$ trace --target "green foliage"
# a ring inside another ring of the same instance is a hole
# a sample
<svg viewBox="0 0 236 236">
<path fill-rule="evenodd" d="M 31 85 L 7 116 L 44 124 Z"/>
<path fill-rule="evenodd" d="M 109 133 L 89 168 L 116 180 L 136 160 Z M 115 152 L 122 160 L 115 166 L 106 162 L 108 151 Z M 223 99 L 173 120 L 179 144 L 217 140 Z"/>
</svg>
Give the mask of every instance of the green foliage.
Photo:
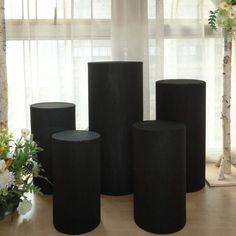
<svg viewBox="0 0 236 236">
<path fill-rule="evenodd" d="M 236 18 L 231 19 L 228 15 L 230 13 L 226 10 L 224 10 L 220 9 L 217 16 L 217 25 L 221 28 L 228 30 L 233 30 L 233 32 L 236 28 Z"/>
<path fill-rule="evenodd" d="M 4 182 L 0 182 L 0 218 L 4 216 L 5 212 L 9 211 L 10 212 L 15 210 L 19 204 L 19 202 L 26 198 L 25 193 L 32 193 L 41 194 L 40 189 L 33 184 L 33 179 L 34 175 L 40 178 L 39 172 L 43 172 L 39 163 L 38 164 L 37 155 L 42 149 L 33 140 L 33 136 L 29 134 L 27 130 L 22 131 L 22 137 L 18 141 L 14 142 L 12 139 L 12 135 L 8 135 L 6 130 L 0 130 L 0 159 L 1 163 L 0 167 L 0 175 L 5 174 L 9 179 L 9 186 L 4 188 L 5 184 Z M 14 178 L 14 181 L 10 180 L 10 178 Z M 45 177 L 41 177 L 45 179 Z"/>
<path fill-rule="evenodd" d="M 236 5 L 236 0 L 224 0 L 225 2 L 231 5 Z"/>
<path fill-rule="evenodd" d="M 214 11 L 210 11 L 210 15 L 209 16 L 208 22 L 210 26 L 213 30 L 217 30 L 216 21 L 217 16 L 216 16 L 219 11 L 218 9 Z"/>
<path fill-rule="evenodd" d="M 23 175 L 30 175 L 31 174 L 33 170 L 34 164 L 34 163 L 29 161 L 22 167 L 22 171 Z"/>
<path fill-rule="evenodd" d="M 42 151 L 42 149 L 36 145 L 33 141 L 27 140 L 23 144 L 19 142 L 20 143 L 16 143 L 15 153 L 14 153 L 11 166 L 11 170 L 14 170 L 14 172 L 22 172 L 26 174 L 25 170 L 32 172 L 33 167 L 33 163 L 32 160 L 36 160 L 37 162 L 37 153 L 41 151 Z"/>
<path fill-rule="evenodd" d="M 230 0 L 228 3 L 232 5 L 236 5 L 236 0 Z"/>
<path fill-rule="evenodd" d="M 4 196 L 4 197 L 0 195 L 0 219 L 5 217 L 4 216 L 5 212 L 14 212 L 16 209 L 18 205 L 21 200 L 20 198 L 21 196 L 17 193 L 13 192 L 9 192 L 7 196 Z"/>
<path fill-rule="evenodd" d="M 219 3 L 218 8 L 214 11 L 210 11 L 210 16 L 209 14 L 208 22 L 210 26 L 213 30 L 217 30 L 217 28 L 221 28 L 226 30 L 229 31 L 236 31 L 236 0 L 224 0 Z"/>
</svg>

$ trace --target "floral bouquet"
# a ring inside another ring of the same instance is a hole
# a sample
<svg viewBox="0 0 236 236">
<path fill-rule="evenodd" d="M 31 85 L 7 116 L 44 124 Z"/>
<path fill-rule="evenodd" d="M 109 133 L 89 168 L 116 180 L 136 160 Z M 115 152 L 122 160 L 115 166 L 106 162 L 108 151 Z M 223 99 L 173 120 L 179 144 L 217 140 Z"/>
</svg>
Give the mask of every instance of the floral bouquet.
<svg viewBox="0 0 236 236">
<path fill-rule="evenodd" d="M 217 26 L 224 29 L 229 30 L 235 30 L 236 28 L 236 0 L 225 0 L 223 1 L 219 1 L 218 8 L 214 11 L 210 11 L 210 15 L 208 21 L 211 28 L 215 30 L 217 29 Z"/>
<path fill-rule="evenodd" d="M 0 219 L 5 217 L 8 214 L 15 211 L 17 209 L 18 213 L 23 215 L 30 211 L 32 207 L 31 201 L 27 199 L 26 193 L 40 193 L 40 189 L 33 184 L 33 177 L 39 177 L 39 173 L 41 169 L 41 167 L 37 160 L 37 153 L 43 150 L 33 141 L 32 135 L 27 129 L 23 129 L 21 138 L 13 142 L 13 136 L 7 133 L 6 129 L 2 129 L 0 132 Z"/>
</svg>

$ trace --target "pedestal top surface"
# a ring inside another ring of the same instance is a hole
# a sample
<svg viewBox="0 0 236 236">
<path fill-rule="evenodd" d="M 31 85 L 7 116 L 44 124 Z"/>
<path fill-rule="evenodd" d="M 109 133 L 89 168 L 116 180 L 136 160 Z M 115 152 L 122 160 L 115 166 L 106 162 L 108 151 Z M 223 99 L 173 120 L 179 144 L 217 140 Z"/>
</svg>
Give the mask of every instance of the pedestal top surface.
<svg viewBox="0 0 236 236">
<path fill-rule="evenodd" d="M 89 141 L 94 140 L 100 138 L 100 134 L 97 133 L 97 132 L 81 130 L 68 130 L 60 132 L 59 132 L 52 135 L 52 138 L 56 140 L 67 142 L 78 142 Z"/>
<path fill-rule="evenodd" d="M 88 64 L 108 64 L 106 65 L 113 64 L 125 64 L 140 63 L 144 63 L 140 61 L 100 61 L 98 62 L 88 62 Z"/>
<path fill-rule="evenodd" d="M 200 84 L 204 85 L 205 83 L 205 82 L 201 80 L 189 79 L 168 79 L 164 80 L 160 80 L 155 82 L 158 84 L 174 85 L 198 85 Z"/>
<path fill-rule="evenodd" d="M 72 103 L 62 102 L 44 102 L 42 103 L 36 103 L 31 105 L 32 108 L 43 109 L 57 109 L 68 108 L 73 107 L 76 105 Z"/>
<path fill-rule="evenodd" d="M 152 120 L 150 121 L 141 121 L 134 124 L 133 125 L 134 128 L 138 130 L 155 132 L 156 131 L 168 131 L 172 130 L 185 129 L 185 125 L 182 123 L 169 121 L 161 120 Z"/>
</svg>

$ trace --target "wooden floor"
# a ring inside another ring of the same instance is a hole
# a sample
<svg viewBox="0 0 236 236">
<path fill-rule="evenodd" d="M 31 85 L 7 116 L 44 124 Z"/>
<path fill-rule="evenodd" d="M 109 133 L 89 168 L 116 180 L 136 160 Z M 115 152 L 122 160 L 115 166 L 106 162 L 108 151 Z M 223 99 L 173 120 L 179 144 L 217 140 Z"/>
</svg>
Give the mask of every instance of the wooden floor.
<svg viewBox="0 0 236 236">
<path fill-rule="evenodd" d="M 187 236 L 191 235 L 202 236 L 236 236 L 236 187 L 216 187 L 210 188 L 207 186 L 203 190 L 193 193 L 187 195 L 187 223 L 183 230 L 171 235 L 176 235 Z M 83 235 L 94 236 L 141 236 L 156 235 L 144 231 L 136 226 L 133 220 L 132 213 L 132 195 L 118 197 L 102 196 L 102 219 L 100 224 L 95 230 Z M 48 236 L 63 235 L 55 230 L 52 224 L 52 197 L 48 196 L 41 197 L 37 196 L 33 198 L 34 209 L 24 217 L 20 217 L 15 214 L 13 220 L 9 216 L 0 222 L 0 236 Z"/>
</svg>

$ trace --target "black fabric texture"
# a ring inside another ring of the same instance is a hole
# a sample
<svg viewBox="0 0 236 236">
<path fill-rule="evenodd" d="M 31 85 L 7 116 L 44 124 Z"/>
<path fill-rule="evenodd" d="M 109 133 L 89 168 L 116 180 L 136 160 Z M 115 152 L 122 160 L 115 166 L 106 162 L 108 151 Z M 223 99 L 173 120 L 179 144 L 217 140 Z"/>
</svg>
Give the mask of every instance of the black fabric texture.
<svg viewBox="0 0 236 236">
<path fill-rule="evenodd" d="M 133 124 L 133 152 L 134 174 L 134 218 L 137 225 L 148 232 L 164 234 L 173 233 L 183 228 L 186 222 L 186 132 L 185 125 L 177 122 L 161 121 L 146 121 Z"/>
<path fill-rule="evenodd" d="M 30 106 L 31 126 L 31 131 L 33 135 L 34 139 L 44 150 L 38 154 L 38 158 L 45 172 L 41 172 L 40 174 L 48 178 L 49 182 L 53 182 L 52 175 L 52 164 L 51 141 L 51 135 L 59 131 L 75 129 L 75 104 L 70 103 L 58 102 L 49 102 L 45 103 L 40 103 L 34 104 Z M 41 178 L 34 178 L 34 184 L 39 187 L 44 194 L 53 194 L 53 186 L 47 181 Z"/>
<path fill-rule="evenodd" d="M 68 234 L 80 234 L 88 232 L 94 229 L 100 222 L 100 135 L 94 132 L 70 130 L 56 133 L 52 136 L 53 170 L 54 189 L 53 200 L 53 224 L 58 231 Z"/>
<path fill-rule="evenodd" d="M 156 119 L 182 122 L 186 124 L 187 132 L 186 140 L 187 144 L 186 149 L 186 163 L 187 167 L 186 170 L 187 192 L 193 192 L 202 189 L 205 185 L 205 131 L 206 101 L 206 85 L 204 81 L 196 80 L 179 79 L 175 80 L 161 80 L 156 82 Z"/>
<path fill-rule="evenodd" d="M 132 181 L 131 176 L 132 170 L 131 161 L 132 123 L 143 120 L 143 75 L 142 62 L 90 62 L 88 66 L 89 94 L 89 129 L 97 132 L 101 134 L 101 193 L 109 195 L 123 195 L 132 193 Z"/>
</svg>

